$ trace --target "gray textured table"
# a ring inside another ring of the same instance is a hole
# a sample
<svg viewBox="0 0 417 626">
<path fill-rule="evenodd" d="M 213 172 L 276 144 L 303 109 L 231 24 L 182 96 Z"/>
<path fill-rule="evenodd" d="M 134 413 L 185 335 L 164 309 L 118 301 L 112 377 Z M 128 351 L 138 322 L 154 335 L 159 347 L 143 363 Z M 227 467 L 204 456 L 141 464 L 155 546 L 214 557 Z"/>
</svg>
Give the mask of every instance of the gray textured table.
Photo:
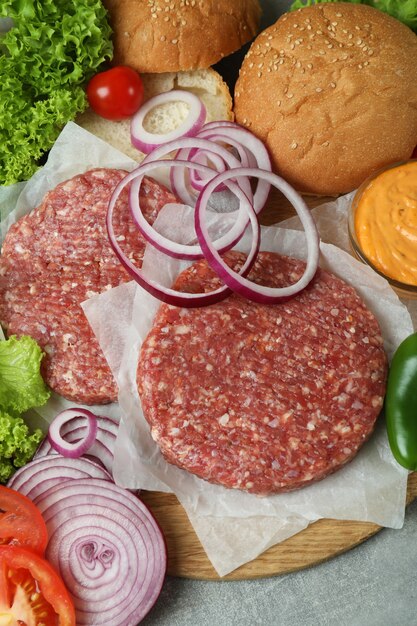
<svg viewBox="0 0 417 626">
<path fill-rule="evenodd" d="M 365 543 L 321 565 L 284 576 L 239 582 L 215 582 L 195 581 L 169 577 L 166 581 L 161 595 L 148 617 L 141 623 L 145 626 L 417 626 L 417 500 L 408 508 L 404 527 L 400 530 L 384 529 Z"/>
<path fill-rule="evenodd" d="M 417 626 L 417 500 L 408 507 L 404 527 L 400 530 L 383 529 L 365 543 L 323 564 L 287 575 L 242 582 L 207 582 L 168 577 L 158 602 L 146 619 L 141 623 L 145 626 L 382 626 Z M 264 9 L 263 26 L 271 23 L 291 4 L 287 0 L 261 0 Z"/>
</svg>

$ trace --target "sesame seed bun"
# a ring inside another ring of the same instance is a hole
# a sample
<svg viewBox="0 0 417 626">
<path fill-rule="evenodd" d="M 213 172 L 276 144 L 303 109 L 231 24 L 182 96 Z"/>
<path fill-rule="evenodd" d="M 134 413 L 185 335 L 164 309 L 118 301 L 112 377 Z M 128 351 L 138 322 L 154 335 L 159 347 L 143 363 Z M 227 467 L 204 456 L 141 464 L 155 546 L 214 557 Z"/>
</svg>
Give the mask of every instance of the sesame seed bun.
<svg viewBox="0 0 417 626">
<path fill-rule="evenodd" d="M 226 56 L 239 49 L 258 33 L 261 10 L 258 0 L 102 0 L 108 10 L 110 20 L 114 33 L 114 64 L 127 64 L 140 72 L 155 73 L 185 71 L 210 67 Z"/>
<path fill-rule="evenodd" d="M 378 10 L 362 4 L 331 3 L 314 5 L 284 15 L 272 26 L 261 33 L 253 43 L 243 62 L 235 92 L 235 120 L 247 127 L 266 142 L 277 171 L 300 191 L 318 195 L 335 195 L 348 192 L 356 188 L 377 169 L 390 163 L 409 158 L 417 142 L 417 36 L 400 22 Z"/>
</svg>

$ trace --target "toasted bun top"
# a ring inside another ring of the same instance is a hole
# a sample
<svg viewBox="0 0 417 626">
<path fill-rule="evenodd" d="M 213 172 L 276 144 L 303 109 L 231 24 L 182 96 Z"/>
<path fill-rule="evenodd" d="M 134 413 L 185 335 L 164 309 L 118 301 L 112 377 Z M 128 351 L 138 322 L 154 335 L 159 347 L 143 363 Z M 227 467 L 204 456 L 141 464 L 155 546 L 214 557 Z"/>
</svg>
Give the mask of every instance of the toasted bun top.
<svg viewBox="0 0 417 626">
<path fill-rule="evenodd" d="M 362 4 L 331 3 L 315 5 L 284 15 L 273 25 L 260 34 L 253 43 L 242 65 L 235 93 L 235 120 L 247 127 L 265 141 L 270 151 L 276 170 L 299 190 L 319 195 L 335 195 L 353 190 L 374 171 L 387 164 L 409 158 L 417 142 L 417 36 L 399 21 L 374 8 Z"/>
<path fill-rule="evenodd" d="M 114 32 L 114 64 L 127 64 L 141 72 L 175 72 L 209 67 L 241 47 L 255 36 L 258 30 L 261 11 L 258 0 L 104 0 L 104 4 L 109 12 L 110 22 Z"/>
</svg>

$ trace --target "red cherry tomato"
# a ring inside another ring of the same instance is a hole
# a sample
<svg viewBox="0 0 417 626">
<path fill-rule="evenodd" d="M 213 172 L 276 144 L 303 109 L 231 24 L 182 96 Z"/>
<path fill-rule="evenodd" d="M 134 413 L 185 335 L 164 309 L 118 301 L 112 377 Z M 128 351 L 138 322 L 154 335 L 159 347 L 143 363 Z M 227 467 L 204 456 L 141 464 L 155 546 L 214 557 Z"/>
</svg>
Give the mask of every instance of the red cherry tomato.
<svg viewBox="0 0 417 626">
<path fill-rule="evenodd" d="M 104 118 L 115 121 L 125 119 L 131 116 L 138 110 L 142 103 L 144 90 L 142 81 L 138 73 L 130 67 L 124 66 L 118 66 L 109 70 L 96 74 L 90 81 L 87 86 L 87 97 L 91 108 L 99 115 Z"/>
</svg>

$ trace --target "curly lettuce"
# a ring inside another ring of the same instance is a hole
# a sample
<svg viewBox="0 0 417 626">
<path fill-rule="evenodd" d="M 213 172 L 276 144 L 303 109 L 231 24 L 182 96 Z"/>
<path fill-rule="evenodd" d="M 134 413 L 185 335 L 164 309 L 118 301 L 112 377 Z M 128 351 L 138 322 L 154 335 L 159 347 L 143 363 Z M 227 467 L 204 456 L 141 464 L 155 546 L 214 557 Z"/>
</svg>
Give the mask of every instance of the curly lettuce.
<svg viewBox="0 0 417 626">
<path fill-rule="evenodd" d="M 34 455 L 39 444 L 45 436 L 39 428 L 32 433 L 21 417 L 14 417 L 0 410 L 0 483 L 5 483 L 14 473 L 19 468 L 23 466 L 31 460 Z"/>
<path fill-rule="evenodd" d="M 344 2 L 348 2 L 356 4 L 365 4 L 378 9 L 388 14 L 402 22 L 417 33 L 417 0 L 343 0 Z M 295 0 L 289 10 L 294 10 L 315 4 L 322 3 L 337 2 L 341 0 Z"/>
<path fill-rule="evenodd" d="M 83 86 L 95 74 L 102 63 L 112 58 L 111 30 L 107 18 L 107 13 L 100 0 L 3 0 L 0 4 L 0 18 L 10 18 L 13 24 L 12 28 L 0 36 L 0 185 L 9 185 L 28 178 L 37 170 L 41 156 L 50 149 L 64 124 L 86 108 L 87 102 Z"/>
<path fill-rule="evenodd" d="M 40 373 L 40 367 L 43 354 L 35 340 L 28 336 L 17 337 L 12 335 L 8 340 L 0 341 L 0 482 L 6 482 L 17 469 L 30 461 L 44 436 L 40 428 L 31 433 L 29 429 L 21 415 L 29 409 L 43 405 L 50 398 L 50 392 L 44 382 Z"/>
</svg>

